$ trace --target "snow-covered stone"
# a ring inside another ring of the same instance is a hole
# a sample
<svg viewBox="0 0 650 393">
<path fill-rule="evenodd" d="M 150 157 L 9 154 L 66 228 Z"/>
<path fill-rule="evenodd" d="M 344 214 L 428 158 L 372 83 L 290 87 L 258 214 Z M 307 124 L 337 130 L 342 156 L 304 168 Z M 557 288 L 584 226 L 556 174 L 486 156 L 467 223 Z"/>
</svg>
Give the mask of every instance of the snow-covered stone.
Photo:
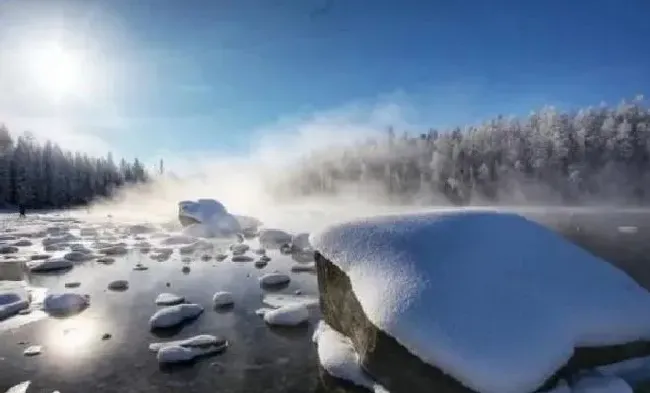
<svg viewBox="0 0 650 393">
<path fill-rule="evenodd" d="M 185 301 L 184 297 L 175 294 L 169 293 L 160 293 L 155 300 L 156 305 L 164 305 L 166 306 L 171 305 L 175 305 L 181 303 Z"/>
<path fill-rule="evenodd" d="M 194 228 L 191 232 L 202 232 L 210 236 L 199 236 L 202 237 L 213 237 L 232 236 L 242 231 L 239 221 L 231 214 L 227 212 L 226 208 L 219 202 L 213 199 L 199 199 L 196 201 L 183 201 L 179 202 L 179 218 L 182 224 Z"/>
<path fill-rule="evenodd" d="M 267 273 L 260 277 L 259 280 L 260 284 L 264 286 L 269 286 L 282 285 L 286 284 L 290 282 L 290 277 L 286 275 L 281 273 L 277 273 L 273 272 L 274 273 Z"/>
<path fill-rule="evenodd" d="M 190 347 L 221 346 L 219 347 L 227 346 L 227 341 L 223 338 L 212 335 L 206 334 L 201 334 L 185 339 L 173 341 L 165 342 L 151 343 L 149 346 L 149 350 L 153 352 L 159 352 L 162 348 L 171 346 Z"/>
<path fill-rule="evenodd" d="M 111 281 L 108 285 L 108 289 L 115 291 L 123 291 L 128 289 L 129 288 L 129 284 L 127 280 L 113 280 L 115 281 Z"/>
<path fill-rule="evenodd" d="M 25 247 L 32 246 L 33 244 L 33 242 L 27 239 L 22 239 L 18 241 L 14 242 L 16 243 L 11 244 L 16 247 Z"/>
<path fill-rule="evenodd" d="M 197 304 L 187 303 L 165 307 L 159 310 L 149 319 L 150 329 L 167 328 L 175 326 L 200 315 L 203 311 L 203 307 Z"/>
<path fill-rule="evenodd" d="M 15 246 L 0 246 L 0 254 L 10 254 L 17 253 L 19 250 L 19 248 Z"/>
<path fill-rule="evenodd" d="M 27 347 L 23 352 L 24 356 L 35 356 L 41 354 L 42 350 L 42 347 L 39 345 L 34 345 Z"/>
<path fill-rule="evenodd" d="M 264 321 L 268 324 L 272 325 L 291 326 L 299 325 L 305 323 L 309 317 L 309 309 L 303 304 L 297 303 L 280 307 L 280 308 L 269 311 L 264 314 Z"/>
<path fill-rule="evenodd" d="M 98 253 L 111 256 L 124 255 L 128 253 L 128 251 L 126 247 L 122 245 L 113 245 L 113 246 L 102 248 L 96 251 L 98 252 Z"/>
<path fill-rule="evenodd" d="M 213 303 L 215 307 L 223 307 L 230 306 L 234 304 L 234 300 L 232 295 L 230 292 L 222 291 L 218 291 L 220 292 L 216 292 L 213 296 Z"/>
<path fill-rule="evenodd" d="M 262 246 L 269 249 L 278 249 L 284 245 L 288 245 L 291 243 L 292 237 L 289 233 L 278 229 L 261 229 L 259 232 L 259 241 Z"/>
<path fill-rule="evenodd" d="M 73 267 L 73 262 L 69 260 L 62 258 L 52 258 L 44 260 L 34 260 L 27 263 L 28 269 L 32 272 L 44 272 L 58 270 L 68 269 Z"/>
<path fill-rule="evenodd" d="M 518 215 L 492 212 L 466 211 L 377 217 L 334 225 L 310 236 L 310 242 L 323 257 L 317 260 L 319 276 L 323 267 L 323 316 L 329 324 L 339 323 L 341 331 L 353 339 L 357 351 L 367 350 L 354 334 L 356 327 L 340 318 L 343 312 L 357 312 L 381 331 L 391 336 L 412 354 L 427 364 L 435 366 L 473 390 L 485 393 L 515 393 L 537 389 L 572 357 L 575 348 L 625 344 L 650 339 L 650 294 L 623 272 L 566 240 L 559 235 Z M 343 286 L 349 285 L 362 310 L 339 307 L 349 293 Z M 363 364 L 379 381 L 386 381 L 372 368 L 379 363 Z M 361 357 L 369 361 L 367 352 Z"/>
<path fill-rule="evenodd" d="M 190 346 L 191 347 L 183 346 L 166 346 L 160 349 L 157 353 L 157 359 L 160 364 L 182 363 L 191 361 L 200 356 L 204 356 L 224 352 L 226 345 L 221 346 L 213 345 L 208 346 L 202 346 L 198 347 Z"/>
<path fill-rule="evenodd" d="M 68 314 L 80 312 L 86 308 L 89 304 L 89 296 L 75 293 L 53 293 L 46 296 L 43 302 L 43 310 L 48 313 L 55 314 Z"/>
<path fill-rule="evenodd" d="M 93 258 L 90 254 L 78 251 L 72 251 L 66 254 L 65 254 L 63 258 L 70 261 L 75 262 L 80 262 L 89 260 Z"/>
<path fill-rule="evenodd" d="M 10 317 L 29 307 L 29 299 L 23 291 L 20 292 L 11 290 L 2 290 L 0 293 L 0 321 Z"/>
<path fill-rule="evenodd" d="M 26 393 L 31 383 L 31 381 L 27 380 L 29 381 L 24 381 L 20 383 L 9 388 L 5 393 Z"/>
<path fill-rule="evenodd" d="M 317 346 L 317 350 L 320 364 L 331 376 L 348 381 L 377 393 L 382 392 L 389 392 L 384 388 L 378 384 L 369 376 L 364 372 L 360 365 L 360 359 L 353 346 L 351 341 L 346 337 L 332 328 L 324 322 L 320 321 L 313 335 L 312 340 Z"/>
</svg>

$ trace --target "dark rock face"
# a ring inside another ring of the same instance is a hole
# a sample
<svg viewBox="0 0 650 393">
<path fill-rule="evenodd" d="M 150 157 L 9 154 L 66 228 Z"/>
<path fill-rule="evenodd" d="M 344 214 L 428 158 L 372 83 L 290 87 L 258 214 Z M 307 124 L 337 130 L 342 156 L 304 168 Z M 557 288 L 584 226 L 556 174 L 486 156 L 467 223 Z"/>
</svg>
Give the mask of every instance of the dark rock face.
<svg viewBox="0 0 650 393">
<path fill-rule="evenodd" d="M 468 393 L 473 391 L 439 369 L 423 362 L 400 344 L 392 337 L 375 327 L 366 317 L 358 300 L 352 290 L 350 280 L 344 272 L 317 252 L 316 260 L 321 310 L 325 321 L 335 329 L 351 339 L 365 370 L 379 383 L 393 393 L 421 393 L 434 391 L 438 393 Z M 650 342 L 634 342 L 629 344 L 589 348 L 576 348 L 573 356 L 562 369 L 537 390 L 545 390 L 554 385 L 559 377 L 571 380 L 571 376 L 582 370 L 631 358 L 650 355 Z"/>
</svg>

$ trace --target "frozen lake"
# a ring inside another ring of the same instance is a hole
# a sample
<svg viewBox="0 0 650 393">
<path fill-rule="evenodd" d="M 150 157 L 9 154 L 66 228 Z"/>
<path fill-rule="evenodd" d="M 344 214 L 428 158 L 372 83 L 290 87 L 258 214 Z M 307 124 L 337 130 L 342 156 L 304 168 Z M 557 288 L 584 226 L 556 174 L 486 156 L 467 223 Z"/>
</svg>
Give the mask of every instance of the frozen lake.
<svg viewBox="0 0 650 393">
<path fill-rule="evenodd" d="M 255 311 L 268 306 L 263 297 L 284 295 L 312 299 L 318 295 L 315 274 L 308 272 L 292 272 L 291 267 L 300 263 L 276 250 L 266 251 L 271 259 L 266 267 L 259 268 L 252 262 L 260 257 L 249 250 L 244 254 L 253 258 L 247 262 L 232 262 L 228 248 L 233 242 L 216 243 L 214 252 L 197 251 L 183 256 L 178 251 L 184 245 L 162 246 L 175 249 L 168 260 L 158 261 L 150 257 L 164 238 L 162 228 L 153 234 L 136 235 L 125 233 L 127 226 L 114 222 L 89 222 L 64 215 L 48 214 L 20 220 L 8 215 L 3 217 L 0 230 L 5 247 L 23 240 L 17 251 L 0 256 L 0 278 L 2 285 L 19 285 L 21 280 L 29 286 L 51 292 L 71 292 L 90 295 L 90 306 L 79 314 L 67 317 L 45 317 L 38 311 L 0 321 L 0 392 L 23 381 L 31 380 L 30 392 L 58 390 L 65 393 L 94 391 L 107 392 L 310 392 L 349 391 L 347 387 L 321 379 L 311 335 L 320 316 L 316 308 L 311 308 L 309 323 L 295 327 L 270 327 Z M 650 247 L 645 239 L 650 226 L 649 213 L 641 212 L 532 211 L 527 214 L 563 232 L 596 253 L 607 257 L 649 288 L 650 282 L 647 264 Z M 230 344 L 225 352 L 199 359 L 188 365 L 160 366 L 148 348 L 150 343 L 191 337 L 198 334 L 212 334 L 226 338 Z M 128 254 L 114 257 L 114 263 L 101 263 L 94 259 L 75 263 L 73 269 L 47 273 L 26 273 L 21 267 L 23 261 L 35 254 L 64 254 L 75 244 L 82 244 L 95 253 L 97 241 L 113 244 L 126 243 Z M 195 320 L 176 328 L 162 332 L 150 332 L 149 317 L 161 307 L 153 303 L 159 293 L 174 293 L 205 308 L 204 313 Z M 264 274 L 276 271 L 291 276 L 290 284 L 273 289 L 261 288 L 258 278 Z M 47 252 L 43 248 L 43 239 L 59 236 L 68 233 L 81 239 L 68 241 L 65 250 Z M 231 291 L 235 302 L 232 308 L 217 310 L 213 309 L 212 296 L 217 291 Z M 123 292 L 106 289 L 113 280 L 128 280 L 129 288 Z M 38 356 L 24 356 L 23 351 L 31 345 L 42 346 Z M 150 242 L 152 251 L 143 254 L 136 243 Z M 224 252 L 230 256 L 222 261 L 203 258 Z M 258 248 L 257 239 L 245 240 L 253 249 Z M 66 288 L 66 283 L 79 282 L 79 287 Z M 147 270 L 133 270 L 138 263 L 146 266 Z"/>
</svg>

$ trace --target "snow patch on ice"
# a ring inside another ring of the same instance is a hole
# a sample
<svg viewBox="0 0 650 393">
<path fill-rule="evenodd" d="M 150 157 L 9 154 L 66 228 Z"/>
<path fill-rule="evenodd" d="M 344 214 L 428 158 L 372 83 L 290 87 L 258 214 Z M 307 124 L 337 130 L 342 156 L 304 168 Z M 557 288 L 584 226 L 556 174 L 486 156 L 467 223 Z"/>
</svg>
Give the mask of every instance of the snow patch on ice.
<svg viewBox="0 0 650 393">
<path fill-rule="evenodd" d="M 360 365 L 360 360 L 350 340 L 345 336 L 338 332 L 322 321 L 320 321 L 312 337 L 313 342 L 316 343 L 320 363 L 327 372 L 334 377 L 354 383 L 356 385 L 367 388 L 377 393 L 388 393 L 385 388 L 372 380 L 362 369 Z"/>
<path fill-rule="evenodd" d="M 571 357 L 574 347 L 619 344 L 641 339 L 650 339 L 650 294 L 620 270 L 567 241 L 559 235 L 518 215 L 476 211 L 385 216 L 353 221 L 332 226 L 310 237 L 311 244 L 328 259 L 344 271 L 350 279 L 353 290 L 370 322 L 395 338 L 412 353 L 448 373 L 472 389 L 486 393 L 515 393 L 535 390 Z"/>
</svg>

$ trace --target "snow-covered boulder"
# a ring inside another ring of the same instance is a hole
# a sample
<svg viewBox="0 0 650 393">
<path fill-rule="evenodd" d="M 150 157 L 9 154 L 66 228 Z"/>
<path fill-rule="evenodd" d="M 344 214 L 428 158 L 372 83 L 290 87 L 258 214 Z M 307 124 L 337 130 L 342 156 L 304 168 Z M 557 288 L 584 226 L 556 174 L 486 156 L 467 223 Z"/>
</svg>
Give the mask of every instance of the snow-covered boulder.
<svg viewBox="0 0 650 393">
<path fill-rule="evenodd" d="M 178 325 L 186 321 L 197 317 L 204 311 L 203 307 L 197 304 L 189 303 L 185 303 L 166 307 L 159 310 L 151 316 L 149 323 L 151 329 L 168 328 Z"/>
<path fill-rule="evenodd" d="M 274 273 L 269 273 L 265 274 L 259 278 L 260 286 L 275 286 L 286 285 L 291 281 L 290 277 L 284 274 L 280 273 L 272 272 Z"/>
<path fill-rule="evenodd" d="M 277 229 L 266 228 L 259 231 L 259 241 L 262 246 L 269 249 L 278 249 L 285 245 L 290 245 L 292 240 L 292 236 L 288 233 L 284 231 Z"/>
<path fill-rule="evenodd" d="M 368 218 L 334 225 L 310 236 L 310 242 L 317 251 L 316 259 L 323 318 L 333 329 L 349 337 L 366 370 L 381 384 L 394 393 L 442 391 L 449 392 L 518 393 L 535 391 L 557 374 L 572 375 L 580 369 L 650 354 L 650 294 L 623 272 L 544 227 L 515 214 L 473 211 L 450 212 Z"/>
<path fill-rule="evenodd" d="M 179 202 L 179 219 L 181 223 L 187 231 L 186 234 L 197 237 L 217 237 L 232 236 L 236 234 L 241 233 L 242 229 L 238 220 L 231 214 L 226 209 L 221 203 L 213 199 L 199 199 L 196 201 L 183 201 Z"/>
<path fill-rule="evenodd" d="M 230 292 L 222 291 L 218 291 L 220 292 L 216 292 L 213 296 L 213 303 L 216 308 L 220 308 L 232 306 L 234 304 L 234 300 L 233 296 Z"/>
<path fill-rule="evenodd" d="M 29 299 L 27 295 L 24 291 L 10 291 L 0 290 L 0 321 L 10 317 L 25 309 L 29 308 Z"/>
</svg>

